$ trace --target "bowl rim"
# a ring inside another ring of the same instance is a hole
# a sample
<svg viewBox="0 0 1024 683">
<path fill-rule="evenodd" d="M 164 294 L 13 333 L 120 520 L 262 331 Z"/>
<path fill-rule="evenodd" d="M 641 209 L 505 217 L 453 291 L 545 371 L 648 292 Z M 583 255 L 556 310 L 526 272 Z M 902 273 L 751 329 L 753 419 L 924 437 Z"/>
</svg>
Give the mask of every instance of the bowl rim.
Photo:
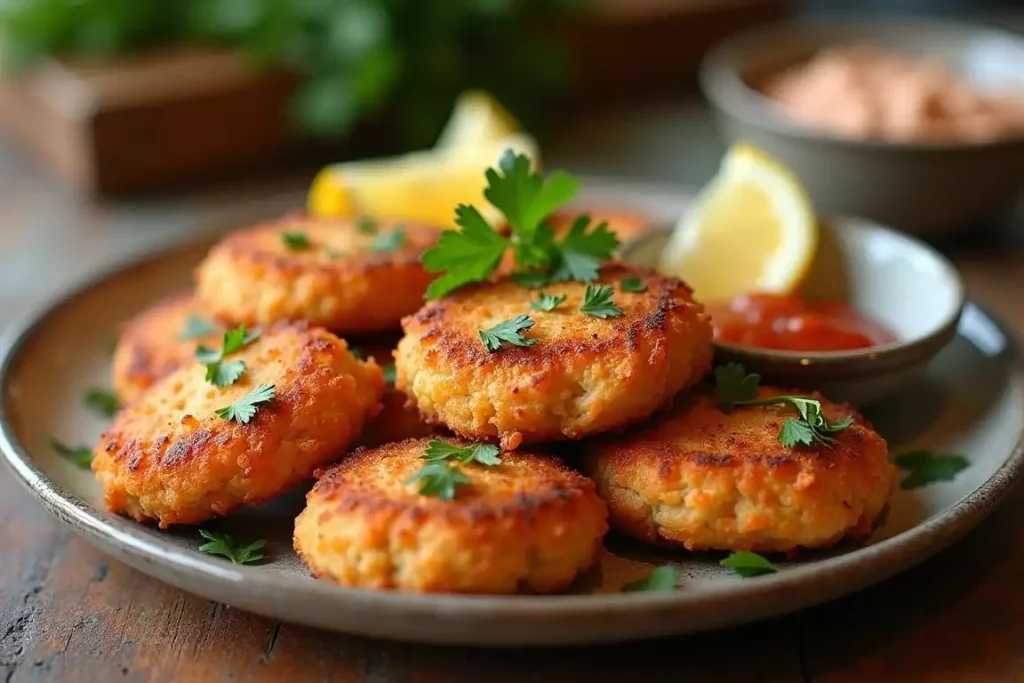
<svg viewBox="0 0 1024 683">
<path fill-rule="evenodd" d="M 746 124 L 788 137 L 825 144 L 833 144 L 849 148 L 926 153 L 941 153 L 994 150 L 1024 145 L 1024 132 L 1005 137 L 984 141 L 944 142 L 910 142 L 871 138 L 858 138 L 821 130 L 799 123 L 784 112 L 768 97 L 746 83 L 733 62 L 739 53 L 777 35 L 785 35 L 795 31 L 811 33 L 817 31 L 824 34 L 818 40 L 820 48 L 837 42 L 830 30 L 852 34 L 884 27 L 888 29 L 903 27 L 907 30 L 959 31 L 992 36 L 1015 44 L 1024 54 L 1024 35 L 986 24 L 939 18 L 903 16 L 883 19 L 877 18 L 847 19 L 843 18 L 809 17 L 775 20 L 736 33 L 714 44 L 702 58 L 698 67 L 698 79 L 702 91 L 713 105 Z"/>
<path fill-rule="evenodd" d="M 880 370 L 896 364 L 902 365 L 907 357 L 916 357 L 919 352 L 933 355 L 954 335 L 967 303 L 966 286 L 957 268 L 945 255 L 919 238 L 868 219 L 851 216 L 832 216 L 818 220 L 836 230 L 850 230 L 868 233 L 884 234 L 906 243 L 909 247 L 917 249 L 935 262 L 954 288 L 954 306 L 924 334 L 866 348 L 841 351 L 790 351 L 760 348 L 713 341 L 714 346 L 733 355 L 762 358 L 777 363 L 789 363 L 806 367 L 808 371 L 825 366 L 847 365 L 861 375 L 865 362 Z M 629 261 L 629 254 L 646 242 L 657 239 L 667 239 L 674 228 L 660 225 L 649 232 L 639 235 L 620 246 L 620 259 Z"/>
</svg>

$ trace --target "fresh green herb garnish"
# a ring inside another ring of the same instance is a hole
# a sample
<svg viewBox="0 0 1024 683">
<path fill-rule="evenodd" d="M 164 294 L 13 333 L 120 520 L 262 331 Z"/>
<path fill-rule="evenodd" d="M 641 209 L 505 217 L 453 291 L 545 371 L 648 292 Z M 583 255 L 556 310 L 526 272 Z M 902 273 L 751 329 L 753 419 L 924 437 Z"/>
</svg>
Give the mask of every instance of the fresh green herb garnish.
<svg viewBox="0 0 1024 683">
<path fill-rule="evenodd" d="M 435 497 L 445 500 L 452 500 L 455 496 L 457 487 L 470 484 L 471 480 L 455 466 L 446 461 L 439 460 L 428 463 L 407 480 L 406 484 L 418 484 L 418 494 L 428 496 Z"/>
<path fill-rule="evenodd" d="M 89 408 L 106 417 L 113 417 L 120 408 L 120 401 L 116 394 L 112 391 L 99 389 L 91 389 L 86 392 L 84 396 L 85 403 Z"/>
<path fill-rule="evenodd" d="M 586 315 L 603 319 L 623 316 L 623 311 L 611 300 L 614 293 L 613 286 L 596 286 L 588 284 L 585 291 L 584 299 L 579 308 L 580 312 Z"/>
<path fill-rule="evenodd" d="M 496 466 L 502 462 L 499 456 L 500 450 L 496 445 L 479 443 L 468 446 L 462 447 L 440 440 L 431 440 L 425 453 L 421 458 L 428 461 L 445 460 L 452 459 L 461 464 L 466 464 L 474 461 L 487 466 Z"/>
<path fill-rule="evenodd" d="M 757 399 L 760 376 L 756 374 L 747 374 L 744 368 L 735 362 L 715 368 L 716 392 L 721 409 L 727 413 L 736 407 L 745 406 L 789 405 L 796 409 L 800 418 L 786 417 L 778 435 L 779 441 L 789 449 L 798 445 L 811 446 L 817 444 L 832 446 L 836 440 L 834 435 L 853 425 L 853 417 L 849 416 L 835 422 L 830 422 L 822 409 L 820 401 L 800 396 L 779 396 L 762 399 Z"/>
<path fill-rule="evenodd" d="M 895 461 L 897 466 L 901 469 L 909 471 L 909 475 L 900 481 L 901 489 L 916 489 L 937 482 L 953 480 L 959 472 L 967 468 L 970 464 L 968 460 L 961 455 L 937 455 L 928 451 L 916 451 L 898 456 Z"/>
<path fill-rule="evenodd" d="M 74 447 L 69 446 L 54 438 L 50 438 L 51 445 L 55 452 L 79 467 L 86 468 L 90 466 L 93 459 L 93 451 L 87 447 L 81 446 Z"/>
<path fill-rule="evenodd" d="M 221 350 L 217 350 L 201 345 L 196 348 L 195 358 L 206 366 L 206 372 L 205 379 L 218 387 L 225 387 L 234 384 L 244 374 L 246 367 L 245 361 L 225 361 L 226 357 L 258 339 L 260 335 L 259 331 L 248 331 L 244 324 L 224 333 Z"/>
<path fill-rule="evenodd" d="M 628 277 L 621 280 L 620 284 L 620 288 L 623 292 L 636 293 L 643 293 L 647 291 L 647 286 L 640 278 L 634 277 Z"/>
<path fill-rule="evenodd" d="M 263 559 L 265 555 L 257 553 L 266 546 L 266 540 L 259 540 L 247 545 L 242 545 L 226 533 L 210 532 L 200 529 L 199 534 L 208 541 L 197 549 L 206 554 L 223 556 L 235 564 L 251 564 Z"/>
<path fill-rule="evenodd" d="M 308 235 L 303 232 L 286 232 L 281 232 L 281 237 L 282 241 L 287 248 L 292 251 L 304 251 L 309 249 L 311 245 Z"/>
<path fill-rule="evenodd" d="M 518 282 L 535 287 L 551 282 L 573 280 L 588 282 L 597 278 L 600 261 L 609 259 L 619 241 L 604 222 L 588 232 L 589 216 L 580 216 L 562 240 L 556 242 L 553 230 L 546 222 L 548 216 L 571 201 L 579 190 L 579 181 L 560 170 L 546 177 L 531 170 L 528 156 L 506 150 L 499 163 L 499 168 L 486 170 L 487 187 L 484 193 L 486 199 L 504 215 L 512 234 L 507 238 L 495 230 L 475 207 L 461 204 L 456 209 L 456 223 L 461 229 L 443 231 L 436 246 L 424 253 L 422 260 L 427 272 L 444 273 L 432 282 L 426 293 L 426 299 L 437 299 L 465 285 L 486 280 L 497 268 L 507 250 L 512 248 L 518 271 L 514 276 Z"/>
<path fill-rule="evenodd" d="M 357 231 L 363 234 L 372 235 L 376 234 L 378 229 L 377 227 L 377 223 L 373 218 L 367 217 L 361 217 L 356 222 Z"/>
<path fill-rule="evenodd" d="M 257 412 L 258 406 L 274 401 L 275 386 L 271 384 L 260 384 L 250 393 L 228 406 L 216 410 L 216 414 L 223 419 L 232 420 L 246 425 Z"/>
<path fill-rule="evenodd" d="M 503 342 L 514 346 L 529 347 L 537 343 L 538 339 L 525 337 L 519 333 L 534 326 L 534 322 L 528 315 L 522 314 L 498 324 L 486 330 L 479 330 L 479 336 L 486 349 L 491 352 L 496 352 L 501 348 Z"/>
<path fill-rule="evenodd" d="M 396 377 L 396 367 L 394 363 L 389 363 L 382 368 L 382 371 L 384 379 L 387 384 L 394 385 Z"/>
<path fill-rule="evenodd" d="M 184 341 L 209 336 L 217 332 L 217 326 L 212 322 L 200 316 L 192 314 L 188 316 L 182 329 L 178 336 L 179 340 Z"/>
<path fill-rule="evenodd" d="M 756 553 L 745 551 L 738 551 L 731 554 L 720 562 L 721 566 L 729 568 L 742 577 L 747 578 L 770 573 L 774 573 L 778 571 L 777 567 L 764 557 Z"/>
<path fill-rule="evenodd" d="M 547 312 L 551 312 L 567 300 L 567 294 L 556 296 L 542 292 L 538 294 L 538 299 L 530 302 L 530 307 L 535 310 Z"/>
<path fill-rule="evenodd" d="M 669 592 L 674 591 L 678 580 L 678 573 L 674 568 L 663 566 L 655 569 L 645 577 L 634 581 L 623 584 L 620 589 L 621 593 L 644 592 Z"/>
<path fill-rule="evenodd" d="M 501 463 L 498 447 L 490 444 L 474 444 L 463 447 L 439 440 L 431 440 L 425 453 L 419 458 L 428 462 L 422 468 L 407 480 L 406 484 L 419 484 L 418 491 L 421 495 L 433 496 L 445 500 L 450 500 L 455 497 L 457 486 L 470 484 L 471 480 L 458 469 L 458 465 L 463 465 L 475 462 L 485 466 L 493 467 Z"/>
<path fill-rule="evenodd" d="M 403 247 L 406 242 L 406 236 L 404 228 L 399 226 L 390 232 L 377 234 L 373 239 L 370 247 L 372 252 L 379 254 L 391 253 Z"/>
</svg>

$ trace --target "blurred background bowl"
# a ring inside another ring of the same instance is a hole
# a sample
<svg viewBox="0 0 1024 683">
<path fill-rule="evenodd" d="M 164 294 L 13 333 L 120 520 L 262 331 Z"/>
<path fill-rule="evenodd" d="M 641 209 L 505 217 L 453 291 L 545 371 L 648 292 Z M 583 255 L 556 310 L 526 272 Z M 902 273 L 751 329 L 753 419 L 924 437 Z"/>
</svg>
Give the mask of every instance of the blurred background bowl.
<svg viewBox="0 0 1024 683">
<path fill-rule="evenodd" d="M 815 130 L 794 121 L 755 87 L 767 78 L 807 60 L 823 48 L 859 44 L 866 44 L 945 64 L 974 83 L 1008 88 L 1024 96 L 1024 37 L 980 26 L 930 19 L 891 18 L 876 20 L 817 19 L 779 22 L 739 33 L 716 46 L 707 54 L 700 67 L 700 84 L 712 107 L 716 123 L 727 141 L 747 140 L 777 157 L 801 178 L 820 214 L 862 216 L 926 237 L 962 230 L 993 216 L 1008 205 L 1024 185 L 1024 136 L 983 143 L 943 144 L 918 144 L 857 139 Z"/>
</svg>

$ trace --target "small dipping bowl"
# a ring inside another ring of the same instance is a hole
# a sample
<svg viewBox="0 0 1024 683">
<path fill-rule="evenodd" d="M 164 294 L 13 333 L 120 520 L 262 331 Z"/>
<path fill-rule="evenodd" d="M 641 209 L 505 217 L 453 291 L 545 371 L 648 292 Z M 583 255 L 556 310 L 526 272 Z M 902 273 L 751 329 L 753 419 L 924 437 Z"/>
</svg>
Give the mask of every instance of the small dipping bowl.
<svg viewBox="0 0 1024 683">
<path fill-rule="evenodd" d="M 831 400 L 848 402 L 859 408 L 886 398 L 923 373 L 932 358 L 954 338 L 965 302 L 965 287 L 955 267 L 936 250 L 908 235 L 858 218 L 836 218 L 821 226 L 821 239 L 815 262 L 799 294 L 809 301 L 831 301 L 845 303 L 891 330 L 898 341 L 866 348 L 846 351 L 781 351 L 714 342 L 716 363 L 739 362 L 750 372 L 759 373 L 765 383 L 808 391 L 817 390 Z M 655 269 L 671 231 L 662 228 L 625 244 L 620 252 L 624 261 Z"/>
</svg>

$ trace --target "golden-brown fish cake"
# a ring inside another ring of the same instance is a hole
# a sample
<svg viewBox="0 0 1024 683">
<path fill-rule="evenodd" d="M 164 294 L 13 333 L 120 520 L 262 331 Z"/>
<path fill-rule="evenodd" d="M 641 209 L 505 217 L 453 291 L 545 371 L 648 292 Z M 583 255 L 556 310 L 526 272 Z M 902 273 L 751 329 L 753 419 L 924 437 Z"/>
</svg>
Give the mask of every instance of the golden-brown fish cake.
<svg viewBox="0 0 1024 683">
<path fill-rule="evenodd" d="M 385 382 L 376 363 L 358 361 L 348 352 L 345 342 L 324 330 L 301 324 L 277 325 L 227 359 L 245 361 L 246 371 L 235 384 L 221 389 L 205 380 L 205 367 L 197 361 L 184 365 L 157 382 L 134 403 L 122 410 L 99 440 L 92 465 L 102 487 L 107 508 L 141 522 L 156 521 L 163 529 L 173 524 L 198 524 L 245 504 L 255 504 L 275 496 L 310 476 L 316 468 L 339 457 L 358 437 L 366 421 L 378 413 Z M 237 401 L 265 383 L 275 386 L 273 401 L 260 405 L 251 420 L 245 424 L 217 416 L 216 411 Z"/>
<path fill-rule="evenodd" d="M 708 370 L 712 359 L 710 322 L 701 305 L 693 301 L 690 290 L 681 280 L 623 264 L 606 264 L 601 270 L 598 285 L 614 286 L 614 300 L 624 313 L 622 317 L 602 319 L 578 312 L 587 285 L 579 282 L 556 283 L 543 290 L 552 295 L 567 295 L 567 300 L 551 313 L 530 309 L 538 294 L 506 278 L 496 282 L 468 287 L 432 303 L 402 321 L 405 334 L 396 351 L 396 387 L 412 397 L 426 421 L 440 424 L 467 438 L 498 441 L 508 450 L 525 443 L 575 439 L 644 420 L 683 389 L 697 382 Z M 521 314 L 527 314 L 536 324 L 523 334 L 538 341 L 530 347 L 506 346 L 490 353 L 482 343 L 478 332 Z M 643 293 L 622 292 L 619 282 L 628 277 L 638 278 L 647 288 Z"/>
<path fill-rule="evenodd" d="M 402 317 L 419 309 L 427 286 L 435 276 L 426 272 L 419 261 L 423 252 L 434 245 L 441 230 L 423 225 L 374 222 L 375 234 L 368 234 L 360 221 L 340 219 L 316 219 L 299 213 L 231 234 L 214 246 L 196 271 L 197 295 L 210 312 L 232 322 L 253 326 L 302 320 L 340 334 L 365 334 L 396 329 Z M 308 244 L 296 250 L 288 246 L 286 235 L 305 237 Z M 393 235 L 402 235 L 389 243 Z"/>
<path fill-rule="evenodd" d="M 785 448 L 777 438 L 784 419 L 797 414 L 791 407 L 741 407 L 726 415 L 719 409 L 713 396 L 703 392 L 679 399 L 670 413 L 619 437 L 595 439 L 585 445 L 585 471 L 594 479 L 608 504 L 613 529 L 645 542 L 697 550 L 746 550 L 760 552 L 786 552 L 799 548 L 828 547 L 846 536 L 868 535 L 897 487 L 897 471 L 889 461 L 886 441 L 858 414 L 853 425 L 837 434 L 834 446 Z M 819 398 L 830 422 L 855 414 L 852 409 Z M 781 395 L 780 389 L 761 388 L 760 397 Z"/>
<path fill-rule="evenodd" d="M 349 586 L 422 592 L 488 593 L 553 592 L 566 588 L 580 572 L 597 562 L 602 551 L 601 539 L 607 530 L 605 503 L 595 493 L 593 483 L 552 456 L 522 451 L 501 453 L 502 463 L 491 468 L 479 464 L 457 465 L 471 483 L 458 487 L 452 501 L 419 494 L 417 484 L 406 483 L 421 467 L 429 439 L 413 439 L 373 449 L 359 449 L 325 472 L 307 496 L 307 506 L 296 520 L 294 546 L 314 575 Z M 469 443 L 451 436 L 443 440 L 462 446 Z"/>
<path fill-rule="evenodd" d="M 181 365 L 192 360 L 198 343 L 215 347 L 220 341 L 225 328 L 210 317 L 190 292 L 183 292 L 160 301 L 131 319 L 120 328 L 112 364 L 112 386 L 122 402 L 129 403 L 156 381 Z M 187 334 L 187 332 L 204 332 L 200 327 L 187 331 L 189 319 L 193 317 L 209 326 L 209 334 Z"/>
</svg>

